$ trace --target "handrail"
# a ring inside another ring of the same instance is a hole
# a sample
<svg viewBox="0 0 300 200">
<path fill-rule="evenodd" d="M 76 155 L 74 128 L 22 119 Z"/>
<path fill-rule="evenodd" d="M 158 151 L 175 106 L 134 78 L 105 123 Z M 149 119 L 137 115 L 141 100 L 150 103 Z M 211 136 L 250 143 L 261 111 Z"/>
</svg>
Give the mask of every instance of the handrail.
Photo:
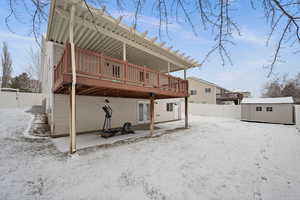
<svg viewBox="0 0 300 200">
<path fill-rule="evenodd" d="M 178 93 L 188 94 L 188 81 L 183 79 L 159 72 L 149 68 L 140 66 L 129 62 L 110 57 L 94 51 L 79 48 L 75 46 L 76 71 L 77 75 L 83 75 L 106 80 L 115 81 L 122 83 L 134 85 L 144 87 L 150 87 L 157 88 L 161 90 L 166 90 Z M 69 73 L 68 69 L 70 68 L 70 46 L 71 45 L 67 44 L 62 55 L 62 56 L 57 65 L 54 66 L 54 85 L 57 81 L 61 80 L 64 73 Z"/>
</svg>

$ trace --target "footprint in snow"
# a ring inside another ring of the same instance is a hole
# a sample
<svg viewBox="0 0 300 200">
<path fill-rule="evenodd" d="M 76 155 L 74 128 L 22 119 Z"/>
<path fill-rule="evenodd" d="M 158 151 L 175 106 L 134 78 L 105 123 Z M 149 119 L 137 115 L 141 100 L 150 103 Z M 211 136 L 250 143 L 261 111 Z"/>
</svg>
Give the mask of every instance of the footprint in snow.
<svg viewBox="0 0 300 200">
<path fill-rule="evenodd" d="M 261 179 L 265 181 L 269 180 L 266 178 L 267 177 L 261 176 Z"/>
</svg>

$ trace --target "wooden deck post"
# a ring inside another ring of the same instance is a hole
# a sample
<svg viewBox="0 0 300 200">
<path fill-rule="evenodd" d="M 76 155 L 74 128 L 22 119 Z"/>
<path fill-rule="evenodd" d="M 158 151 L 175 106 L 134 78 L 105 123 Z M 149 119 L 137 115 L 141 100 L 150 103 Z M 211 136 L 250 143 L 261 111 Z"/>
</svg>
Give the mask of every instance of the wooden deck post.
<svg viewBox="0 0 300 200">
<path fill-rule="evenodd" d="M 69 40 L 71 47 L 71 62 L 72 76 L 72 80 L 70 96 L 70 125 L 69 123 L 70 129 L 70 153 L 75 153 L 76 151 L 76 71 L 75 54 L 74 37 L 73 33 L 74 29 L 74 23 L 75 7 L 73 4 L 71 8 L 71 13 L 69 27 Z"/>
<path fill-rule="evenodd" d="M 126 61 L 127 60 L 127 56 L 125 55 L 127 55 L 126 48 L 126 44 L 127 43 L 123 42 L 123 61 Z"/>
<path fill-rule="evenodd" d="M 150 136 L 153 136 L 154 132 L 154 103 L 155 97 L 153 93 L 151 93 L 150 96 Z"/>
<path fill-rule="evenodd" d="M 187 96 L 183 99 L 185 99 L 185 128 L 187 129 L 189 127 L 188 122 L 188 96 Z M 186 69 L 184 69 L 184 78 L 186 81 Z M 188 83 L 187 85 L 187 90 L 189 93 Z"/>
</svg>

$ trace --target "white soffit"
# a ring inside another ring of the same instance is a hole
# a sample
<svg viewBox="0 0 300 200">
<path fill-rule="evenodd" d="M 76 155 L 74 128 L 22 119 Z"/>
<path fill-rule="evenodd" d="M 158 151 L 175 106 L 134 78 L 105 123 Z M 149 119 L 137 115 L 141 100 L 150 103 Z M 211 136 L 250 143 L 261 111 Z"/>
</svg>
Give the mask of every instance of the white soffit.
<svg viewBox="0 0 300 200">
<path fill-rule="evenodd" d="M 69 29 L 70 7 L 74 4 L 76 9 L 75 14 L 74 41 L 75 45 L 81 48 L 89 49 L 95 51 L 101 52 L 107 55 L 120 59 L 122 59 L 123 41 L 127 46 L 127 58 L 129 62 L 140 65 L 144 65 L 163 72 L 166 72 L 168 68 L 168 61 L 171 65 L 171 71 L 175 71 L 200 66 L 200 65 L 196 60 L 192 59 L 188 56 L 183 56 L 183 54 L 177 51 L 173 51 L 163 43 L 154 42 L 156 38 L 151 39 L 147 37 L 147 33 L 141 33 L 126 25 L 122 24 L 121 18 L 116 19 L 106 14 L 104 9 L 101 10 L 90 7 L 90 11 L 86 6 L 85 3 L 80 0 L 52 0 L 48 23 L 47 40 L 62 44 L 67 44 L 69 37 Z"/>
</svg>

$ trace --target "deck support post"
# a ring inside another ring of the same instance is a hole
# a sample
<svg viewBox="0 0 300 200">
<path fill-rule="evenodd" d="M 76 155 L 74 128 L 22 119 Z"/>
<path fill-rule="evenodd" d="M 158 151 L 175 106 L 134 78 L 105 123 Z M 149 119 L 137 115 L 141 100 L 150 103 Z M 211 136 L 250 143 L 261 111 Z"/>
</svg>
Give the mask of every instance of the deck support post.
<svg viewBox="0 0 300 200">
<path fill-rule="evenodd" d="M 170 75 L 170 62 L 168 62 L 168 75 Z"/>
<path fill-rule="evenodd" d="M 155 97 L 153 93 L 151 93 L 150 96 L 150 136 L 153 136 L 154 132 L 154 103 Z"/>
<path fill-rule="evenodd" d="M 70 129 L 70 152 L 71 154 L 76 152 L 76 72 L 75 55 L 74 36 L 74 32 L 73 34 L 74 29 L 75 5 L 72 5 L 71 9 L 71 13 L 69 25 L 69 40 L 71 48 L 71 61 L 72 77 L 72 81 L 70 95 L 70 125 L 69 123 Z"/>
<path fill-rule="evenodd" d="M 127 60 L 127 56 L 125 55 L 127 55 L 126 48 L 126 44 L 127 43 L 123 42 L 123 61 L 126 61 Z"/>
<path fill-rule="evenodd" d="M 188 122 L 188 96 L 187 96 L 184 98 L 185 102 L 185 128 L 187 129 L 189 127 Z M 186 74 L 186 69 L 184 69 L 184 80 L 187 80 L 186 77 L 187 79 Z M 186 88 L 187 86 L 187 90 L 189 93 L 188 83 L 187 85 Z"/>
</svg>

